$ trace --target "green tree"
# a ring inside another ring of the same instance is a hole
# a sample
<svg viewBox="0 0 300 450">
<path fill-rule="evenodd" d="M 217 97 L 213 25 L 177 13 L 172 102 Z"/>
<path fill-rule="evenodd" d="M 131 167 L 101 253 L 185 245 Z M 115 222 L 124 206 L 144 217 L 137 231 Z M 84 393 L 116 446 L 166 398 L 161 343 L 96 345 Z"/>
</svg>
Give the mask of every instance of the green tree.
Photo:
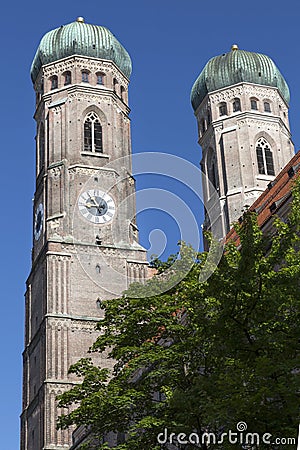
<svg viewBox="0 0 300 450">
<path fill-rule="evenodd" d="M 218 267 L 207 281 L 199 283 L 199 276 L 207 258 L 206 252 L 195 256 L 188 246 L 182 246 L 182 255 L 194 260 L 191 270 L 179 283 L 162 294 L 155 295 L 156 285 L 165 281 L 155 277 L 145 285 L 132 285 L 121 298 L 105 302 L 105 319 L 98 324 L 99 336 L 91 351 L 100 352 L 109 351 L 109 357 L 115 361 L 113 373 L 94 366 L 90 360 L 81 360 L 69 369 L 83 378 L 83 382 L 60 396 L 59 406 L 80 405 L 68 415 L 60 417 L 58 427 L 65 428 L 73 424 L 87 426 L 104 443 L 95 445 L 98 450 L 108 448 L 104 436 L 110 431 L 126 432 L 127 440 L 117 445 L 116 449 L 151 450 L 168 448 L 167 444 L 158 443 L 157 436 L 166 429 L 168 433 L 185 433 L 188 437 L 193 431 L 199 438 L 203 449 L 232 449 L 226 437 L 222 443 L 206 442 L 204 433 L 215 432 L 221 440 L 221 433 L 230 430 L 237 431 L 237 423 L 242 421 L 247 424 L 247 432 L 272 434 L 272 443 L 276 437 L 296 437 L 299 420 L 299 370 L 300 238 L 300 183 L 296 182 L 293 192 L 293 201 L 288 220 L 284 222 L 275 218 L 273 235 L 263 235 L 257 224 L 256 215 L 246 211 L 242 225 L 235 226 L 240 238 L 240 248 L 231 242 L 227 245 Z M 180 444 L 178 448 L 199 448 L 194 434 L 192 443 Z M 261 442 L 259 448 L 284 448 L 279 445 L 268 445 Z M 160 269 L 157 259 L 154 264 Z M 258 448 L 252 445 L 243 448 Z M 238 442 L 234 447 L 242 448 Z"/>
</svg>

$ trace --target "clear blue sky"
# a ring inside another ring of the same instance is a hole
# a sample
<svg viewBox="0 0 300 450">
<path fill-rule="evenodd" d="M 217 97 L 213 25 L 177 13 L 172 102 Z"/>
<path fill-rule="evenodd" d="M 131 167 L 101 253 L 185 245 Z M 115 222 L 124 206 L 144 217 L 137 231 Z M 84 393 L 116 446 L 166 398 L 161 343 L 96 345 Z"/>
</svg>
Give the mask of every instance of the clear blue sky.
<svg viewBox="0 0 300 450">
<path fill-rule="evenodd" d="M 34 145 L 35 125 L 32 118 L 34 110 L 34 95 L 29 74 L 29 68 L 37 46 L 43 34 L 52 29 L 75 20 L 77 16 L 84 16 L 87 22 L 106 26 L 113 32 L 130 53 L 133 61 L 133 74 L 131 78 L 130 97 L 133 150 L 137 152 L 157 151 L 182 156 L 198 165 L 200 158 L 200 149 L 197 144 L 196 123 L 189 100 L 191 86 L 208 59 L 216 55 L 229 51 L 232 44 L 236 43 L 243 49 L 265 53 L 272 57 L 286 78 L 291 90 L 291 126 L 296 150 L 300 145 L 299 111 L 300 107 L 299 71 L 300 59 L 299 32 L 300 14 L 298 1 L 221 1 L 179 0 L 126 1 L 114 0 L 110 2 L 67 0 L 63 1 L 39 2 L 35 0 L 26 2 L 5 1 L 1 9 L 1 62 L 1 128 L 2 134 L 1 183 L 2 199 L 1 236 L 2 263 L 1 278 L 1 366 L 0 399 L 1 450 L 17 450 L 19 445 L 19 415 L 21 411 L 21 354 L 23 347 L 23 326 L 25 281 L 30 269 L 30 259 L 32 232 L 32 199 L 34 191 Z M 140 220 L 142 242 L 147 245 L 149 231 L 157 226 L 160 220 L 148 211 Z M 168 224 L 166 231 L 169 242 L 168 251 L 176 250 L 177 232 L 168 236 Z M 149 177 L 144 185 L 159 186 L 162 180 L 157 177 Z M 201 223 L 201 205 L 193 204 L 193 208 Z M 195 199 L 181 189 L 185 201 L 193 203 Z"/>
</svg>

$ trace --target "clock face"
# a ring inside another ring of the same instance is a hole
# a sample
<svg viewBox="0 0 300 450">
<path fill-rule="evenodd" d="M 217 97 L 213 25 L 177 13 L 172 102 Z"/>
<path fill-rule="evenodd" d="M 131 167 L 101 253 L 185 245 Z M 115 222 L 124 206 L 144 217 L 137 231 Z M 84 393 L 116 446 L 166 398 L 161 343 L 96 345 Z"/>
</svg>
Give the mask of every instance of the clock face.
<svg viewBox="0 0 300 450">
<path fill-rule="evenodd" d="M 42 203 L 40 203 L 37 208 L 35 214 L 34 230 L 34 234 L 35 240 L 38 240 L 41 234 L 43 226 L 43 220 L 44 212 Z"/>
<path fill-rule="evenodd" d="M 103 224 L 107 223 L 112 220 L 115 213 L 115 204 L 111 196 L 104 192 L 96 189 L 92 189 L 81 194 L 78 201 L 78 207 L 81 214 L 88 220 L 93 223 L 98 224 Z"/>
</svg>

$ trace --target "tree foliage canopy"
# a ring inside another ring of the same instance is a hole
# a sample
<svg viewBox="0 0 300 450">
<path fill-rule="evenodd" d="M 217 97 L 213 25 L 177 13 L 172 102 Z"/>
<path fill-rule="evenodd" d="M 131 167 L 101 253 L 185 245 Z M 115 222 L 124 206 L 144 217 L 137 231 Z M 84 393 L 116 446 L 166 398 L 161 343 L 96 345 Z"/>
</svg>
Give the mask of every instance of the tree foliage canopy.
<svg viewBox="0 0 300 450">
<path fill-rule="evenodd" d="M 144 285 L 132 285 L 122 297 L 104 302 L 105 318 L 98 324 L 99 336 L 91 350 L 98 352 L 108 351 L 114 362 L 114 372 L 94 366 L 90 359 L 81 360 L 69 369 L 84 380 L 59 398 L 59 406 L 80 405 L 68 415 L 60 417 L 58 427 L 65 428 L 73 424 L 86 426 L 103 441 L 95 447 L 100 450 L 108 448 L 104 436 L 111 431 L 126 433 L 127 439 L 117 445 L 116 449 L 149 450 L 168 448 L 167 444 L 158 444 L 157 435 L 167 429 L 169 433 L 196 433 L 201 437 L 203 433 L 236 430 L 237 422 L 247 422 L 247 432 L 270 433 L 274 437 L 295 437 L 299 420 L 299 372 L 300 238 L 300 185 L 298 181 L 294 187 L 292 208 L 288 220 L 275 219 L 272 235 L 263 235 L 257 224 L 256 215 L 251 212 L 245 212 L 243 223 L 235 226 L 240 238 L 240 248 L 231 242 L 227 245 L 218 267 L 207 281 L 199 283 L 199 274 L 207 257 L 206 253 L 198 254 L 190 271 L 181 282 L 162 294 L 153 295 L 153 286 L 157 282 L 155 277 Z M 200 446 L 188 443 L 178 448 L 233 448 L 226 440 L 221 445 L 203 442 Z M 194 258 L 189 247 L 182 245 L 182 252 Z M 267 445 L 261 444 L 259 448 L 283 448 Z M 136 293 L 146 293 L 144 298 Z M 168 266 L 164 262 L 163 271 Z M 160 271 L 158 260 L 156 265 Z"/>
</svg>

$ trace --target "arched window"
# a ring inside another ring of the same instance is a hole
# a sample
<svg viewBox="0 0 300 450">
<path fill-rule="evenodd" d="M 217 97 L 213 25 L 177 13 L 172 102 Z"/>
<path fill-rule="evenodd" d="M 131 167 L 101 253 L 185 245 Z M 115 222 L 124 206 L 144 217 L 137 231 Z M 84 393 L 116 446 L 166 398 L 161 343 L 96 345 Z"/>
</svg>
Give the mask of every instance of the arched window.
<svg viewBox="0 0 300 450">
<path fill-rule="evenodd" d="M 50 79 L 51 83 L 51 90 L 56 89 L 58 86 L 58 79 L 57 75 L 53 75 Z"/>
<path fill-rule="evenodd" d="M 258 103 L 256 99 L 255 98 L 251 98 L 250 100 L 251 106 L 251 110 L 258 110 Z"/>
<path fill-rule="evenodd" d="M 81 73 L 82 77 L 82 82 L 84 82 L 88 83 L 89 81 L 89 72 L 87 70 L 83 70 Z"/>
<path fill-rule="evenodd" d="M 259 174 L 264 174 L 274 176 L 275 174 L 274 167 L 273 156 L 271 148 L 269 144 L 265 138 L 261 137 L 257 142 L 256 146 L 256 150 L 258 167 Z"/>
<path fill-rule="evenodd" d="M 222 102 L 221 104 L 220 102 L 219 109 L 219 115 L 222 116 L 227 115 L 227 106 L 226 102 Z"/>
<path fill-rule="evenodd" d="M 97 80 L 97 84 L 102 85 L 104 84 L 104 74 L 100 72 L 96 73 Z"/>
<path fill-rule="evenodd" d="M 271 110 L 271 106 L 269 102 L 268 101 L 264 101 L 264 110 L 265 112 L 269 112 L 270 114 Z"/>
<path fill-rule="evenodd" d="M 64 79 L 65 77 L 64 85 L 68 85 L 71 84 L 71 73 L 72 72 L 68 71 L 64 73 Z"/>
<path fill-rule="evenodd" d="M 206 122 L 204 118 L 201 120 L 201 132 L 204 133 L 205 133 L 206 129 Z"/>
<path fill-rule="evenodd" d="M 217 169 L 216 160 L 217 159 L 213 158 L 208 169 L 208 173 L 209 179 L 215 189 L 219 188 L 218 187 L 218 184 L 217 179 L 218 181 L 217 173 Z"/>
<path fill-rule="evenodd" d="M 240 100 L 239 98 L 235 98 L 233 102 L 233 112 L 241 111 L 241 105 Z"/>
<path fill-rule="evenodd" d="M 84 150 L 92 152 L 103 152 L 102 139 L 102 127 L 99 119 L 95 112 L 90 112 L 86 117 L 84 123 Z"/>
</svg>

